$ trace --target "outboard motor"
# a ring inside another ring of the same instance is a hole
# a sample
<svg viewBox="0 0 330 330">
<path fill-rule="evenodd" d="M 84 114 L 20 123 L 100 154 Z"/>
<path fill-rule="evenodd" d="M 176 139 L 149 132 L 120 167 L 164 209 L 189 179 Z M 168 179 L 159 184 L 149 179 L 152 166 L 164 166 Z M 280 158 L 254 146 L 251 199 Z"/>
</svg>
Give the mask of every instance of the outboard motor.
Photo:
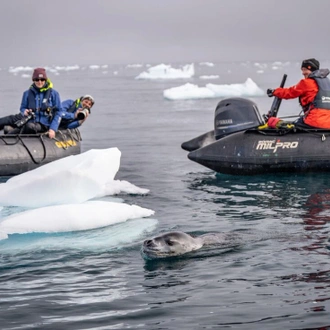
<svg viewBox="0 0 330 330">
<path fill-rule="evenodd" d="M 260 114 L 256 104 L 250 100 L 242 98 L 228 98 L 219 102 L 217 106 L 215 111 L 214 126 L 214 131 L 215 139 L 217 140 L 227 135 L 240 131 L 256 127 L 265 124 L 264 120 Z"/>
</svg>

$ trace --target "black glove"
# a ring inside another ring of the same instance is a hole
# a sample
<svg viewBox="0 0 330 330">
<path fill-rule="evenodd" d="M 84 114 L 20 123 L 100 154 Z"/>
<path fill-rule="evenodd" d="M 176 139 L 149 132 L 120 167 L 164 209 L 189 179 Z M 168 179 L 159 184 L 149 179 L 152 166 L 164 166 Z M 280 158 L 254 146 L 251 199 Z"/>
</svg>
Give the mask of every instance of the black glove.
<svg viewBox="0 0 330 330">
<path fill-rule="evenodd" d="M 273 95 L 274 89 L 267 89 L 267 93 L 268 97 L 273 97 Z"/>
</svg>

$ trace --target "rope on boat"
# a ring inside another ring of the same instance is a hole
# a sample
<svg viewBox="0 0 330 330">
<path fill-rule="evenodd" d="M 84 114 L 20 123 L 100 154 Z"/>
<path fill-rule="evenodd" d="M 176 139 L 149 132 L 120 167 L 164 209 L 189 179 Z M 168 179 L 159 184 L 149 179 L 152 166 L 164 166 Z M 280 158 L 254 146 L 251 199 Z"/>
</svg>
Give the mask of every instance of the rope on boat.
<svg viewBox="0 0 330 330">
<path fill-rule="evenodd" d="M 46 159 L 47 155 L 47 150 L 45 144 L 45 142 L 43 138 L 48 133 L 44 133 L 33 135 L 33 137 L 38 136 L 42 146 L 43 150 L 43 156 L 41 160 L 39 161 L 36 160 L 26 144 L 23 139 L 23 135 L 22 137 L 20 132 L 19 134 L 15 135 L 0 136 L 0 138 L 4 143 L 6 145 L 15 145 L 20 142 L 22 145 L 26 150 L 32 161 L 36 164 L 40 164 Z M 57 130 L 60 135 L 62 139 L 62 141 L 58 140 L 59 139 L 54 138 L 55 141 L 60 142 L 65 142 L 65 138 L 68 136 L 73 140 L 77 142 L 81 141 L 81 137 L 80 132 L 78 129 L 74 129 L 75 134 L 73 134 L 71 130 L 67 130 L 65 134 L 61 130 Z M 69 147 L 63 143 L 60 143 L 61 147 L 66 150 Z M 8 140 L 12 141 L 11 140 L 15 137 L 14 142 L 9 142 Z"/>
<path fill-rule="evenodd" d="M 22 144 L 25 148 L 30 156 L 32 160 L 35 164 L 41 164 L 45 159 L 47 155 L 47 153 L 45 145 L 43 138 L 43 134 L 42 133 L 39 137 L 40 140 L 44 151 L 44 155 L 42 159 L 40 161 L 36 161 L 33 156 L 29 149 L 25 144 L 23 140 L 21 139 Z"/>
<path fill-rule="evenodd" d="M 43 134 L 38 135 L 41 142 L 41 144 L 43 148 L 44 154 L 43 158 L 39 161 L 36 161 L 29 149 L 27 145 L 25 143 L 20 134 L 19 134 L 14 136 L 17 137 L 15 138 L 14 143 L 10 143 L 5 139 L 8 139 L 8 136 L 2 136 L 0 137 L 2 141 L 3 141 L 5 145 L 14 145 L 20 142 L 21 142 L 22 145 L 26 150 L 32 160 L 35 164 L 39 164 L 43 162 L 45 159 L 47 155 L 47 153 L 44 141 L 42 136 Z M 11 137 L 14 137 L 12 134 Z"/>
</svg>

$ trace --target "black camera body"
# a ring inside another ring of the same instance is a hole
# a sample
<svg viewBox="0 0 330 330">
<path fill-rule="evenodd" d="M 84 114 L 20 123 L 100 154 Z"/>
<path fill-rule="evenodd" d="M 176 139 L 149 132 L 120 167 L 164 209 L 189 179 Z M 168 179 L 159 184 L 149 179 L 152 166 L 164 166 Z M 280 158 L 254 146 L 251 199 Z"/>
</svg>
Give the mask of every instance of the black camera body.
<svg viewBox="0 0 330 330">
<path fill-rule="evenodd" d="M 84 120 L 86 117 L 90 112 L 91 111 L 87 108 L 83 108 L 79 113 L 78 111 L 77 118 L 79 120 Z"/>
<path fill-rule="evenodd" d="M 15 126 L 18 128 L 20 128 L 25 125 L 28 121 L 34 117 L 34 113 L 32 112 L 31 112 L 27 115 L 29 116 L 23 116 L 23 118 L 15 122 Z"/>
</svg>

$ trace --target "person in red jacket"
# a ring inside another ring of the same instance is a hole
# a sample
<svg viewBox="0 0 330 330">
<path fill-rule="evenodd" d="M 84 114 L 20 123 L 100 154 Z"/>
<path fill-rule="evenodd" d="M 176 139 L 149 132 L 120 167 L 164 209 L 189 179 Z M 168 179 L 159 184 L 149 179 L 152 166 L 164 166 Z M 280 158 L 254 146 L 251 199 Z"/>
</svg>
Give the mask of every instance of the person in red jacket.
<svg viewBox="0 0 330 330">
<path fill-rule="evenodd" d="M 305 78 L 301 80 L 296 85 L 288 88 L 284 88 L 268 89 L 266 94 L 270 97 L 275 96 L 281 99 L 288 99 L 299 98 L 299 102 L 303 109 L 304 115 L 297 120 L 294 124 L 303 124 L 317 128 L 330 129 L 330 81 L 327 77 L 330 71 L 327 69 L 319 69 L 319 61 L 314 58 L 303 60 L 301 67 L 302 74 Z M 271 117 L 268 121 L 269 127 L 276 126 L 276 122 L 278 118 Z"/>
</svg>

